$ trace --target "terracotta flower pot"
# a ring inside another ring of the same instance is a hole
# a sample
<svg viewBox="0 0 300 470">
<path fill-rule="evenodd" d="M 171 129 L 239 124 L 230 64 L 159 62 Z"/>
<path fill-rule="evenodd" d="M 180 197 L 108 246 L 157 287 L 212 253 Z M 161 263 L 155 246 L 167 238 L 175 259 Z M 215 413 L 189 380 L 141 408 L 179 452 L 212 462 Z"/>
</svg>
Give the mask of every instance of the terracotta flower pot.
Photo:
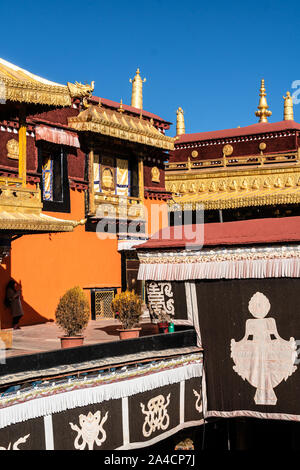
<svg viewBox="0 0 300 470">
<path fill-rule="evenodd" d="M 62 336 L 61 338 L 60 336 L 61 344 L 61 348 L 67 348 L 80 346 L 82 345 L 84 341 L 84 337 L 82 336 Z"/>
<path fill-rule="evenodd" d="M 140 337 L 139 336 L 141 328 L 141 327 L 138 328 L 124 329 L 120 329 L 116 330 L 119 331 L 119 336 L 121 340 L 124 339 L 128 339 Z"/>
</svg>

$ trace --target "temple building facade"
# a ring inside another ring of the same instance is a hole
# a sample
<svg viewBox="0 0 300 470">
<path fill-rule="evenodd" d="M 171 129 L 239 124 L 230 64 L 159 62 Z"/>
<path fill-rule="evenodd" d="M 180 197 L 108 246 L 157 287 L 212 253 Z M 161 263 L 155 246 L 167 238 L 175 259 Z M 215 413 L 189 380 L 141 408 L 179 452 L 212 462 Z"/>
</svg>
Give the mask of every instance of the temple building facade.
<svg viewBox="0 0 300 470">
<path fill-rule="evenodd" d="M 205 222 L 212 222 L 238 220 L 253 218 L 299 215 L 299 195 L 300 181 L 299 164 L 300 160 L 299 139 L 300 125 L 293 120 L 293 103 L 289 91 L 283 99 L 283 121 L 268 123 L 268 117 L 272 114 L 267 105 L 265 84 L 262 79 L 257 115 L 260 122 L 245 127 L 189 134 L 184 131 L 184 119 L 182 109 L 177 115 L 177 137 L 174 151 L 170 151 L 170 158 L 166 168 L 166 189 L 174 194 L 169 208 L 173 215 L 172 220 L 182 222 L 175 214 L 185 206 L 186 211 L 196 211 L 199 203 L 205 211 Z"/>
<path fill-rule="evenodd" d="M 289 91 L 283 98 L 283 120 L 271 123 L 269 119 L 272 114 L 267 104 L 265 84 L 262 79 L 258 109 L 255 114 L 260 122 L 244 127 L 192 134 L 187 134 L 182 108 L 177 111 L 177 138 L 166 167 L 166 189 L 173 194 L 169 201 L 170 225 L 144 243 L 137 247 L 140 264 L 138 279 L 145 282 L 149 309 L 152 314 L 161 309 L 172 310 L 176 324 L 189 324 L 197 331 L 197 345 L 203 349 L 204 361 L 202 384 L 204 417 L 207 423 L 225 419 L 227 428 L 223 434 L 227 439 L 229 449 L 271 448 L 275 445 L 298 449 L 300 412 L 297 395 L 300 381 L 299 370 L 299 308 L 300 266 L 299 261 L 300 221 L 299 210 L 300 166 L 299 125 L 293 119 L 293 102 Z M 288 434 L 289 443 L 283 441 Z"/>
<path fill-rule="evenodd" d="M 32 74 L 2 60 L 0 64 L 1 79 L 6 83 L 6 99 L 1 108 L 0 147 L 0 172 L 4 186 L 1 192 L 1 212 L 3 256 L 0 275 L 2 297 L 7 283 L 11 277 L 22 284 L 24 312 L 23 323 L 30 324 L 53 320 L 55 309 L 59 299 L 68 288 L 78 285 L 84 288 L 91 303 L 92 317 L 111 317 L 110 303 L 114 294 L 123 287 L 133 288 L 143 295 L 143 284 L 137 282 L 138 260 L 131 246 L 146 240 L 151 233 L 158 230 L 155 212 L 162 205 L 166 224 L 167 202 L 171 195 L 165 188 L 164 164 L 168 157 L 168 152 L 174 148 L 174 138 L 166 136 L 165 132 L 171 124 L 156 115 L 142 109 L 142 82 L 138 70 L 132 82 L 132 106 L 92 96 L 94 85 L 70 84 L 61 86 L 37 77 L 32 82 Z M 22 94 L 25 103 L 10 105 L 18 95 L 11 96 L 10 82 L 27 92 Z M 9 328 L 11 320 L 9 310 L 1 307 L 1 328 Z M 39 91 L 39 103 L 30 103 L 30 86 Z M 13 220 L 8 219 L 7 206 Z M 23 213 L 19 221 L 19 211 Z"/>
</svg>

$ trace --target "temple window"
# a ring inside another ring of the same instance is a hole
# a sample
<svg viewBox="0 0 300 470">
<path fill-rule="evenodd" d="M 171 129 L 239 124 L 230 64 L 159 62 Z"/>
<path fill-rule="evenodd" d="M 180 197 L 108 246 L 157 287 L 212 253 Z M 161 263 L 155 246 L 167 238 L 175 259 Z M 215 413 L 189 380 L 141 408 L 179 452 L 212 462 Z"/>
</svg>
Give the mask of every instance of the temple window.
<svg viewBox="0 0 300 470">
<path fill-rule="evenodd" d="M 70 199 L 69 192 L 67 168 L 67 159 L 63 147 L 55 145 L 51 146 L 45 145 L 40 147 L 39 148 L 39 166 L 42 178 L 41 179 L 41 189 L 43 205 L 43 209 L 48 211 L 69 212 L 70 208 L 69 199 Z"/>
<path fill-rule="evenodd" d="M 103 156 L 95 154 L 94 159 L 94 189 L 95 193 L 106 193 L 123 196 L 139 197 L 138 178 L 138 165 L 135 160 L 131 161 L 123 158 Z"/>
</svg>

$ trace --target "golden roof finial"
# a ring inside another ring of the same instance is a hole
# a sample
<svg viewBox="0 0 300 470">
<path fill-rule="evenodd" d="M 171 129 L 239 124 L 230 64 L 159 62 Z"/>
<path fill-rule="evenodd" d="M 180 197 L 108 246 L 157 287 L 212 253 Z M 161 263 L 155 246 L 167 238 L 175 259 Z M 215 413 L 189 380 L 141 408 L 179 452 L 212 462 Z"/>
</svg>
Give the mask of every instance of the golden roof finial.
<svg viewBox="0 0 300 470">
<path fill-rule="evenodd" d="M 294 120 L 293 107 L 293 100 L 291 96 L 289 91 L 287 91 L 286 94 L 288 96 L 283 96 L 284 100 L 284 120 Z"/>
<path fill-rule="evenodd" d="M 125 112 L 124 108 L 123 107 L 122 98 L 120 101 L 120 105 L 118 109 L 118 112 L 122 113 Z"/>
<path fill-rule="evenodd" d="M 178 136 L 184 134 L 185 134 L 185 128 L 184 113 L 182 108 L 180 106 L 177 110 L 177 114 L 176 131 L 176 135 Z"/>
<path fill-rule="evenodd" d="M 129 79 L 130 83 L 132 83 L 132 89 L 131 106 L 136 107 L 134 108 L 142 109 L 143 107 L 143 96 L 142 92 L 143 82 L 147 81 L 144 77 L 144 79 L 141 78 L 139 68 L 137 68 L 136 74 L 133 80 Z"/>
<path fill-rule="evenodd" d="M 268 117 L 272 115 L 272 112 L 268 110 L 269 106 L 267 104 L 266 96 L 265 83 L 264 79 L 262 79 L 261 82 L 260 95 L 259 93 L 260 98 L 258 107 L 258 111 L 255 112 L 255 115 L 260 118 L 259 122 L 268 122 Z"/>
</svg>

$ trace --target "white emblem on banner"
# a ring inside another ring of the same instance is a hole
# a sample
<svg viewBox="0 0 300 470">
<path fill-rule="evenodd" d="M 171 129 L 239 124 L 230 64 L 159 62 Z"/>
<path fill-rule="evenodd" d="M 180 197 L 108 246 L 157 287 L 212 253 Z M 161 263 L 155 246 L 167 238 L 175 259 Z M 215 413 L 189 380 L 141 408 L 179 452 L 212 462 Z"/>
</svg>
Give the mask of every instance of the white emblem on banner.
<svg viewBox="0 0 300 470">
<path fill-rule="evenodd" d="M 19 438 L 13 445 L 12 450 L 20 450 L 18 446 L 26 442 L 30 434 L 28 434 L 23 437 Z M 3 447 L 0 447 L 0 450 L 11 450 L 11 444 L 10 442 L 7 448 Z"/>
<path fill-rule="evenodd" d="M 202 413 L 202 395 L 201 390 L 199 394 L 196 390 L 193 389 L 193 392 L 196 398 L 196 401 L 195 406 L 196 410 L 200 413 Z"/>
<path fill-rule="evenodd" d="M 147 291 L 149 308 L 152 310 L 155 315 L 159 315 L 162 310 L 171 316 L 175 316 L 174 301 L 172 287 L 171 282 L 150 282 L 147 286 Z"/>
<path fill-rule="evenodd" d="M 233 368 L 241 377 L 257 389 L 255 395 L 254 400 L 257 405 L 276 405 L 277 398 L 273 389 L 292 374 L 296 370 L 295 361 L 297 355 L 296 350 L 296 342 L 292 336 L 288 342 L 281 338 L 278 333 L 275 318 L 265 318 L 270 309 L 270 303 L 267 297 L 260 292 L 256 292 L 249 301 L 248 308 L 254 319 L 247 319 L 245 327 L 245 335 L 243 339 L 237 342 L 233 338 L 231 341 L 231 356 L 235 364 Z"/>
<path fill-rule="evenodd" d="M 87 416 L 80 414 L 79 417 L 79 422 L 81 429 L 76 425 L 69 423 L 72 429 L 78 433 L 74 441 L 74 445 L 75 449 L 84 450 L 87 445 L 89 450 L 93 450 L 94 442 L 97 446 L 101 446 L 103 442 L 105 442 L 107 436 L 103 426 L 106 421 L 108 417 L 108 411 L 104 416 L 101 421 L 101 413 L 99 410 L 93 414 L 90 411 Z M 99 438 L 99 433 L 101 434 L 101 438 Z M 83 440 L 79 443 L 79 439 Z"/>
<path fill-rule="evenodd" d="M 164 395 L 159 395 L 149 400 L 147 404 L 148 412 L 145 408 L 145 404 L 141 403 L 140 404 L 142 411 L 142 413 L 146 415 L 142 431 L 144 436 L 148 437 L 157 430 L 165 430 L 168 428 L 170 421 L 168 413 L 167 408 L 170 402 L 170 392 L 167 397 L 166 401 Z"/>
</svg>

